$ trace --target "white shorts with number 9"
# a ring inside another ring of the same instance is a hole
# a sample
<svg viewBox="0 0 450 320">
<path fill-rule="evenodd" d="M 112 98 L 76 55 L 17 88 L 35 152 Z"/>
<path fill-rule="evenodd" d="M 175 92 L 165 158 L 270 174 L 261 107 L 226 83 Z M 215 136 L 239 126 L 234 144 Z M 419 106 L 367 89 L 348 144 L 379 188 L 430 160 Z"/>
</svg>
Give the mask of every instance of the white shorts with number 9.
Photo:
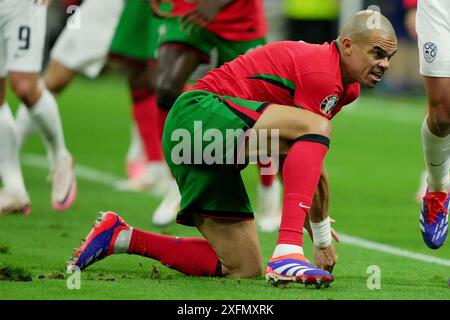
<svg viewBox="0 0 450 320">
<path fill-rule="evenodd" d="M 42 4 L 35 4 L 30 0 L 0 0 L 0 77 L 5 77 L 8 72 L 12 71 L 32 73 L 38 73 L 41 71 L 46 29 L 46 22 L 47 6 Z"/>
</svg>

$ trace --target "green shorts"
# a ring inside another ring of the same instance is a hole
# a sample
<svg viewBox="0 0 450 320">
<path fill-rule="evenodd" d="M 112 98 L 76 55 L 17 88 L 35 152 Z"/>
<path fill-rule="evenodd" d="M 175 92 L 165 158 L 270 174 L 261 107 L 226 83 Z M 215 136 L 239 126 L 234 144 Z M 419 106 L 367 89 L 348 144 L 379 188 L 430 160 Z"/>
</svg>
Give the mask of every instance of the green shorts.
<svg viewBox="0 0 450 320">
<path fill-rule="evenodd" d="M 270 104 L 263 102 L 251 101 L 219 95 L 203 91 L 188 91 L 179 97 L 169 113 L 165 124 L 162 144 L 165 157 L 168 165 L 178 185 L 182 198 L 177 222 L 189 226 L 193 225 L 191 214 L 196 213 L 204 216 L 228 220 L 247 220 L 254 219 L 253 211 L 241 177 L 240 171 L 242 162 L 237 163 L 238 155 L 242 149 L 246 130 L 251 128 L 265 109 Z"/>
<path fill-rule="evenodd" d="M 178 17 L 167 18 L 163 23 L 164 25 L 164 32 L 161 38 L 160 45 L 173 44 L 180 44 L 193 49 L 198 52 L 201 59 L 205 62 L 209 62 L 210 56 L 212 49 L 217 48 L 218 54 L 218 58 L 217 65 L 219 66 L 234 59 L 238 56 L 266 44 L 266 39 L 264 37 L 249 41 L 232 41 L 226 40 L 217 36 L 213 33 L 206 29 L 196 25 L 194 28 L 189 27 L 182 30 L 182 23 L 180 23 Z"/>
<path fill-rule="evenodd" d="M 150 5 L 148 1 L 136 0 L 126 0 L 125 5 L 123 10 L 113 38 L 111 43 L 110 52 L 110 56 L 119 56 L 119 58 L 125 58 L 133 60 L 145 61 L 156 58 L 160 36 L 160 29 L 163 19 L 154 15 Z"/>
</svg>

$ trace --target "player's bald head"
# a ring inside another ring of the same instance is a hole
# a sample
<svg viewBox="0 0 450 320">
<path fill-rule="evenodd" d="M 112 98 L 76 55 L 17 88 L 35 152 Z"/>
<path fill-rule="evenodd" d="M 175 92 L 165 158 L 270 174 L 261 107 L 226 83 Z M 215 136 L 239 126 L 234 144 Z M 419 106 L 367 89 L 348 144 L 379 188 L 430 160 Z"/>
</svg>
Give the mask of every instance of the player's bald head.
<svg viewBox="0 0 450 320">
<path fill-rule="evenodd" d="M 340 33 L 339 39 L 341 40 L 347 36 L 357 43 L 373 43 L 382 44 L 385 49 L 396 49 L 397 45 L 397 39 L 395 31 L 389 20 L 378 11 L 366 10 L 355 13 L 346 23 L 345 23 Z"/>
</svg>

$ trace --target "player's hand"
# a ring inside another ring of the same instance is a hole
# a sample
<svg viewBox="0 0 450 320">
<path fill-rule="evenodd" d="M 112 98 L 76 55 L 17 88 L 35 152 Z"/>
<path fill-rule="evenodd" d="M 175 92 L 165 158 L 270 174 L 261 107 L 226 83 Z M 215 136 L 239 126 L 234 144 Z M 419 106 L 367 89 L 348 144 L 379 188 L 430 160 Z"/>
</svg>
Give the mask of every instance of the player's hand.
<svg viewBox="0 0 450 320">
<path fill-rule="evenodd" d="M 171 12 L 167 12 L 163 11 L 160 10 L 160 5 L 163 3 L 172 3 L 172 1 L 170 0 L 148 0 L 151 6 L 153 13 L 158 16 L 162 18 L 167 18 L 171 17 Z"/>
<path fill-rule="evenodd" d="M 190 2 L 197 2 L 196 8 L 186 13 L 184 16 L 180 17 L 180 21 L 182 22 L 182 29 L 186 29 L 191 28 L 191 30 L 196 26 L 205 27 L 211 22 L 212 22 L 219 13 L 225 4 L 232 2 L 228 0 L 213 0 L 215 1 L 207 0 L 196 0 Z"/>
<path fill-rule="evenodd" d="M 334 246 L 335 245 L 331 244 L 328 247 L 324 248 L 319 248 L 315 246 L 314 245 L 313 253 L 315 262 L 317 267 L 322 269 L 331 273 L 333 269 L 337 259 L 336 251 Z"/>
</svg>

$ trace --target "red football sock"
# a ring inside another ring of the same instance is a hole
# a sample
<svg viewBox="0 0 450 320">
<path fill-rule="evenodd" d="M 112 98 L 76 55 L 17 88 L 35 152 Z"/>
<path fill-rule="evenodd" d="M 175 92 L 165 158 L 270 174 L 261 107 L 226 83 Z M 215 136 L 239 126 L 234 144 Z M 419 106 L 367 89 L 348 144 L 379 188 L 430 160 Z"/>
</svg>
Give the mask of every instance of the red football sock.
<svg viewBox="0 0 450 320">
<path fill-rule="evenodd" d="M 136 254 L 154 259 L 159 261 L 168 267 L 176 270 L 191 276 L 221 276 L 221 266 L 219 262 L 218 257 L 207 241 L 200 238 L 185 238 L 173 237 L 145 232 L 134 228 L 132 234 L 130 244 L 128 251 L 129 254 Z"/>
<path fill-rule="evenodd" d="M 162 137 L 163 133 L 164 125 L 169 111 L 163 109 L 158 107 L 157 110 L 157 118 L 158 132 L 158 136 L 161 141 L 162 141 Z"/>
<path fill-rule="evenodd" d="M 314 194 L 317 188 L 321 173 L 322 163 L 328 149 L 329 140 L 325 137 L 316 135 L 307 135 L 299 138 L 304 140 L 298 140 L 292 147 L 289 152 L 283 165 L 283 175 L 284 191 L 282 217 L 277 244 L 290 244 L 302 246 L 303 227 L 306 216 L 312 204 Z M 326 142 L 319 142 L 314 138 L 318 138 Z"/>
<path fill-rule="evenodd" d="M 151 161 L 163 161 L 163 156 L 161 142 L 161 137 L 159 136 L 158 121 L 158 111 L 155 92 L 147 89 L 132 89 L 133 109 L 133 114 L 138 130 L 143 142 L 145 152 L 148 160 Z"/>
<path fill-rule="evenodd" d="M 260 180 L 261 184 L 265 187 L 271 187 L 276 177 L 276 175 L 275 173 L 269 174 L 262 174 L 262 168 L 266 168 L 272 171 L 273 173 L 273 168 L 271 168 L 272 163 L 270 162 L 267 164 L 263 164 L 259 162 L 258 161 L 258 165 L 260 176 Z"/>
</svg>

